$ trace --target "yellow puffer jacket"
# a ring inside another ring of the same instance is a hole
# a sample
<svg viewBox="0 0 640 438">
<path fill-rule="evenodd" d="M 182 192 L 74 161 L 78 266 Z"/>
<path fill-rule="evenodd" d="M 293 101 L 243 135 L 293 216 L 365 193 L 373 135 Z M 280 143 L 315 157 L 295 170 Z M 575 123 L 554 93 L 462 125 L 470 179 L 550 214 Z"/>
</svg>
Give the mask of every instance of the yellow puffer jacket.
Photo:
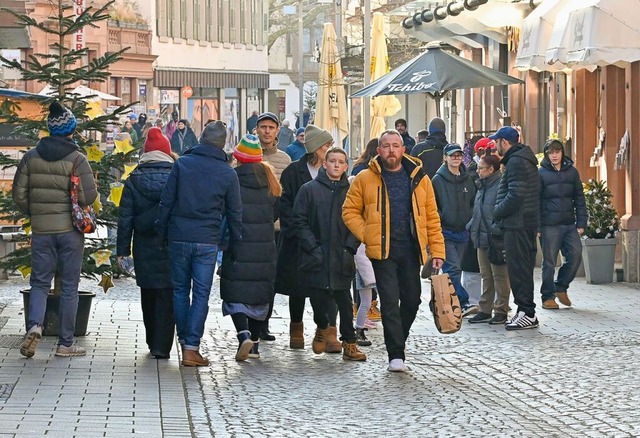
<svg viewBox="0 0 640 438">
<path fill-rule="evenodd" d="M 378 156 L 370 161 L 368 169 L 361 172 L 356 176 L 352 183 L 343 206 L 342 214 L 343 220 L 352 233 L 362 242 L 366 244 L 366 255 L 372 259 L 382 260 L 388 258 L 390 247 L 390 206 L 387 190 L 381 175 L 381 165 Z M 433 188 L 430 180 L 423 170 L 421 161 L 405 154 L 402 160 L 403 167 L 409 173 L 411 180 L 413 216 L 412 232 L 416 233 L 421 251 L 421 263 L 424 264 L 427 259 L 427 247 L 431 257 L 445 259 L 445 246 Z"/>
</svg>

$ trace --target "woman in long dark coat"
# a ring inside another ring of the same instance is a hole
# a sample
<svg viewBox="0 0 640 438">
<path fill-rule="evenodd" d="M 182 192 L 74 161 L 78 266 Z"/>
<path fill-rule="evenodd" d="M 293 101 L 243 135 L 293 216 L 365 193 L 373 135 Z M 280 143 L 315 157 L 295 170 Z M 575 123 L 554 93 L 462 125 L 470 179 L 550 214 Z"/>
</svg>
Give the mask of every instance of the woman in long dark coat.
<svg viewBox="0 0 640 438">
<path fill-rule="evenodd" d="M 298 239 L 293 225 L 292 216 L 294 202 L 300 188 L 304 184 L 314 179 L 323 163 L 326 150 L 330 147 L 333 141 L 330 133 L 313 125 L 308 125 L 305 131 L 305 147 L 307 154 L 285 168 L 280 179 L 283 191 L 280 206 L 280 232 L 278 246 L 277 271 L 275 289 L 277 293 L 289 296 L 290 330 L 290 348 L 297 349 L 304 348 L 303 314 L 308 294 L 307 289 L 298 285 Z M 342 347 L 336 336 L 336 323 L 337 307 L 334 300 L 331 300 L 330 307 L 328 314 L 331 331 L 331 335 L 327 352 L 336 353 L 342 352 Z"/>
<path fill-rule="evenodd" d="M 141 300 L 147 344 L 152 355 L 158 359 L 168 359 L 172 348 L 174 337 L 173 292 L 168 254 L 155 230 L 155 224 L 161 194 L 174 162 L 169 141 L 158 128 L 151 128 L 148 133 L 140 163 L 125 182 L 119 209 L 117 244 L 118 261 L 131 254 L 131 243 L 133 238 L 133 256 L 136 275 L 136 282 L 141 291 Z"/>
<path fill-rule="evenodd" d="M 271 165 L 262 161 L 262 149 L 257 136 L 246 134 L 235 148 L 233 154 L 239 164 L 235 170 L 238 176 L 242 205 L 242 241 L 233 244 L 223 254 L 220 288 L 223 305 L 223 315 L 231 315 L 236 330 L 239 343 L 235 358 L 238 362 L 250 358 L 259 358 L 259 345 L 260 335 L 269 311 L 270 303 L 273 296 L 276 271 L 276 247 L 274 239 L 274 223 L 277 218 L 277 206 L 282 189 Z"/>
</svg>

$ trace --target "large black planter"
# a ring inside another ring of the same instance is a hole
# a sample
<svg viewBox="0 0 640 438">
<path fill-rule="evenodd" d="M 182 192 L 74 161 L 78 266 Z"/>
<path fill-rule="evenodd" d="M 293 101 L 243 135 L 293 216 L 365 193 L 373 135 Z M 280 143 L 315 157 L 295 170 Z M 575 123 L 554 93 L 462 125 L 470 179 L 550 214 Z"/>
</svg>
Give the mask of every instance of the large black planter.
<svg viewBox="0 0 640 438">
<path fill-rule="evenodd" d="M 85 336 L 87 332 L 88 321 L 90 316 L 92 301 L 96 294 L 94 292 L 82 291 L 78 291 L 79 299 L 74 336 Z M 44 319 L 43 335 L 48 336 L 59 336 L 59 318 L 60 296 L 54 295 L 50 293 L 47 300 L 47 307 Z M 29 310 L 30 290 L 22 290 L 25 321 L 25 327 L 28 322 Z"/>
</svg>

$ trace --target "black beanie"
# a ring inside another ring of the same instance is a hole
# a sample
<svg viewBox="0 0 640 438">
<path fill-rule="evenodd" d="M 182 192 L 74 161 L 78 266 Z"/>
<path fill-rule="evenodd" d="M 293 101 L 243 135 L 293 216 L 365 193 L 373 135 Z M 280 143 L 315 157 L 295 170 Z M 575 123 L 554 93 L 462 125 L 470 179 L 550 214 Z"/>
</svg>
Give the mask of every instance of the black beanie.
<svg viewBox="0 0 640 438">
<path fill-rule="evenodd" d="M 226 130 L 226 126 L 223 122 L 219 121 L 214 121 L 206 125 L 200 137 L 199 142 L 203 144 L 215 146 L 220 148 L 224 148 L 227 134 Z"/>
</svg>

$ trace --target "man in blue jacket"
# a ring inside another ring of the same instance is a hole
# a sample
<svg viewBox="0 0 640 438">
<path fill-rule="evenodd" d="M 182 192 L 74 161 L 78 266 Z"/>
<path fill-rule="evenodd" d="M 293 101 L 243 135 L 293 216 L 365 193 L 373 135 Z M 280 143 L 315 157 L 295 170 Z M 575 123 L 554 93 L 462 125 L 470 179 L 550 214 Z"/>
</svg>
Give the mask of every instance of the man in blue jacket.
<svg viewBox="0 0 640 438">
<path fill-rule="evenodd" d="M 206 125 L 197 145 L 187 151 L 174 165 L 162 193 L 156 225 L 158 234 L 168 242 L 173 288 L 174 313 L 178 338 L 183 350 L 182 366 L 206 366 L 210 362 L 200 354 L 199 347 L 208 311 L 208 305 L 222 229 L 222 217 L 226 216 L 230 237 L 229 251 L 234 252 L 234 246 L 241 238 L 241 227 L 242 209 L 239 184 L 236 172 L 229 166 L 224 148 L 226 137 L 226 128 L 223 122 L 215 121 Z"/>
<path fill-rule="evenodd" d="M 548 140 L 544 146 L 544 157 L 538 172 L 540 179 L 540 216 L 541 226 L 539 234 L 543 258 L 542 271 L 542 283 L 540 291 L 542 296 L 542 307 L 546 309 L 559 309 L 556 298 L 565 306 L 572 306 L 567 291 L 579 268 L 582 258 L 582 246 L 580 239 L 587 225 L 588 216 L 583 188 L 579 173 L 573 165 L 572 160 L 565 156 L 562 143 L 557 140 Z M 557 279 L 554 283 L 555 266 L 559 251 L 562 251 L 565 261 L 558 271 Z"/>
</svg>

